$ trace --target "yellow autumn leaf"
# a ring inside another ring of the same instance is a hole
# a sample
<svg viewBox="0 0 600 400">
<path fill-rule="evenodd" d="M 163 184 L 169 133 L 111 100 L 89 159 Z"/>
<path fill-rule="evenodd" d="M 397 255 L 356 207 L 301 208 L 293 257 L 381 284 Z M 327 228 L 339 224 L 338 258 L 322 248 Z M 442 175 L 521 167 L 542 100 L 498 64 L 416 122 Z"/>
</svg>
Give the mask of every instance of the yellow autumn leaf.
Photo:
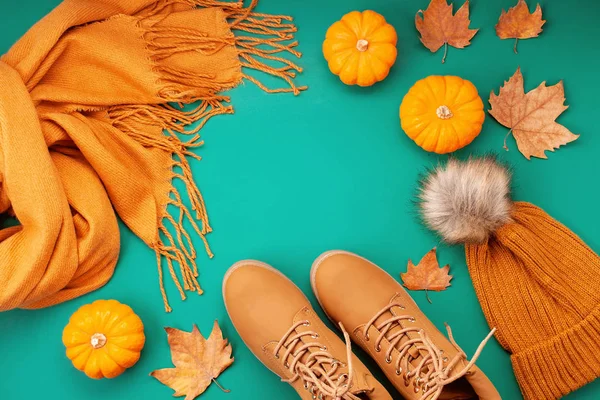
<svg viewBox="0 0 600 400">
<path fill-rule="evenodd" d="M 208 339 L 204 338 L 195 324 L 191 333 L 172 328 L 165 328 L 168 336 L 168 342 L 171 350 L 172 360 L 175 368 L 167 368 L 154 371 L 150 374 L 164 384 L 175 390 L 174 396 L 186 396 L 184 400 L 192 400 L 204 392 L 213 381 L 225 392 L 230 392 L 221 387 L 216 381 L 219 374 L 232 364 L 234 360 L 231 356 L 232 352 L 231 346 L 223 336 L 217 320 L 215 322 L 212 331 Z"/>
</svg>

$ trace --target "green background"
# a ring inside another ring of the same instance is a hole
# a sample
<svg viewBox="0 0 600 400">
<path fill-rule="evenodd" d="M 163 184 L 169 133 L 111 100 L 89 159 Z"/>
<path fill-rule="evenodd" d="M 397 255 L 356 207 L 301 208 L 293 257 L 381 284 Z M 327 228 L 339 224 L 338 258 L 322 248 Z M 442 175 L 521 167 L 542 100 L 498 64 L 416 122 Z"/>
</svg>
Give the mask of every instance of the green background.
<svg viewBox="0 0 600 400">
<path fill-rule="evenodd" d="M 201 399 L 295 399 L 295 392 L 265 368 L 246 349 L 228 319 L 221 297 L 221 281 L 229 265 L 243 258 L 254 258 L 270 263 L 290 277 L 317 306 L 309 285 L 309 265 L 323 251 L 339 248 L 354 251 L 374 261 L 397 277 L 410 257 L 416 261 L 435 245 L 439 245 L 439 263 L 450 263 L 454 278 L 448 291 L 430 294 L 434 304 L 428 304 L 423 292 L 413 292 L 415 300 L 440 329 L 446 321 L 453 327 L 456 339 L 470 356 L 489 330 L 468 277 L 462 247 L 447 247 L 419 224 L 411 201 L 419 174 L 445 157 L 424 152 L 406 137 L 399 127 L 398 108 L 403 96 L 415 81 L 431 74 L 455 74 L 474 82 L 486 104 L 490 91 L 495 90 L 521 66 L 527 91 L 545 80 L 552 85 L 564 78 L 568 110 L 557 120 L 582 137 L 548 156 L 549 160 L 526 160 L 517 150 L 513 138 L 509 138 L 509 153 L 501 149 L 506 130 L 488 115 L 481 135 L 459 154 L 497 152 L 514 166 L 514 198 L 537 204 L 578 233 L 593 249 L 600 249 L 598 204 L 599 100 L 600 1 L 541 1 L 547 23 L 539 38 L 519 42 L 519 55 L 512 53 L 513 40 L 498 40 L 493 29 L 502 9 L 514 5 L 514 0 L 476 0 L 471 3 L 472 28 L 482 28 L 465 50 L 450 48 L 446 64 L 441 64 L 442 51 L 432 55 L 420 42 L 413 23 L 416 11 L 427 6 L 427 0 L 321 0 L 289 1 L 261 0 L 258 10 L 295 16 L 304 72 L 296 81 L 310 88 L 299 96 L 266 94 L 249 82 L 230 92 L 236 114 L 212 119 L 202 132 L 206 145 L 199 151 L 204 160 L 192 163 L 196 180 L 204 194 L 214 231 L 208 238 L 216 256 L 211 261 L 202 253 L 199 259 L 204 296 L 191 295 L 181 303 L 170 279 L 165 280 L 174 312 L 165 314 L 158 286 L 154 253 L 122 225 L 121 256 L 114 277 L 105 287 L 81 298 L 40 311 L 17 310 L 0 314 L 0 399 L 169 399 L 173 391 L 147 375 L 154 369 L 172 366 L 163 326 L 189 330 L 195 322 L 206 336 L 216 318 L 234 347 L 235 363 L 219 377 L 220 384 L 232 390 L 227 396 L 212 384 Z M 132 306 L 146 324 L 147 343 L 139 364 L 115 380 L 93 381 L 72 367 L 65 356 L 60 334 L 70 315 L 82 304 L 112 297 Z M 320 49 L 327 27 L 353 9 L 372 9 L 382 14 L 397 29 L 399 56 L 387 80 L 369 88 L 347 87 L 329 72 Z M 0 1 L 0 53 L 5 52 L 28 28 L 58 4 L 58 0 Z M 495 384 L 504 399 L 521 399 L 508 354 L 492 339 L 477 362 Z M 589 400 L 600 398 L 600 382 L 591 383 L 567 398 Z"/>
</svg>

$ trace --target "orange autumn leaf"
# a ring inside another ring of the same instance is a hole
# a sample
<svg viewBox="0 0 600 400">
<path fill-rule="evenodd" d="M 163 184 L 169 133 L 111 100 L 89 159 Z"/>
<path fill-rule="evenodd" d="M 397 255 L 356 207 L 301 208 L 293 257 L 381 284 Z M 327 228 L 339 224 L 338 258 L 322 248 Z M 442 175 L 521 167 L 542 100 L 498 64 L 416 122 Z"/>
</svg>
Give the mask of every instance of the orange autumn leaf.
<svg viewBox="0 0 600 400">
<path fill-rule="evenodd" d="M 150 374 L 164 384 L 175 390 L 174 396 L 186 396 L 184 400 L 192 400 L 204 392 L 213 381 L 222 391 L 229 392 L 221 387 L 216 381 L 219 374 L 232 364 L 234 360 L 231 356 L 232 352 L 231 346 L 223 336 L 217 321 L 215 321 L 212 331 L 208 339 L 204 339 L 195 324 L 191 333 L 172 328 L 165 328 L 168 336 L 168 341 L 171 351 L 172 361 L 176 368 L 167 368 L 154 371 Z"/>
<path fill-rule="evenodd" d="M 515 38 L 514 52 L 517 53 L 517 45 L 518 39 L 524 39 L 537 37 L 542 31 L 542 27 L 546 21 L 542 19 L 542 10 L 538 3 L 534 12 L 530 14 L 528 6 L 524 0 L 519 0 L 516 6 L 510 8 L 507 12 L 503 10 L 495 28 L 498 37 L 504 39 Z"/>
<path fill-rule="evenodd" d="M 569 107 L 564 105 L 565 98 L 562 80 L 554 86 L 547 86 L 544 81 L 536 88 L 525 94 L 524 89 L 524 80 L 521 72 L 518 68 L 516 72 L 500 89 L 497 96 L 492 90 L 489 101 L 491 106 L 489 113 L 500 123 L 510 129 L 517 143 L 519 151 L 529 160 L 531 156 L 546 159 L 545 150 L 553 151 L 561 146 L 573 141 L 579 137 L 554 120 Z M 508 150 L 505 137 L 504 148 Z"/>
<path fill-rule="evenodd" d="M 406 273 L 401 273 L 401 278 L 405 287 L 410 290 L 421 290 L 442 291 L 451 285 L 449 281 L 453 278 L 449 273 L 449 265 L 440 268 L 437 258 L 435 247 L 421 259 L 419 263 L 415 266 L 409 258 Z"/>
<path fill-rule="evenodd" d="M 415 20 L 416 27 L 421 35 L 421 42 L 432 52 L 436 52 L 440 47 L 445 46 L 444 55 L 442 61 L 444 64 L 446 57 L 448 45 L 458 48 L 463 48 L 470 45 L 470 41 L 479 29 L 469 29 L 469 1 L 467 0 L 454 16 L 452 13 L 453 9 L 453 4 L 447 4 L 446 0 L 432 0 L 425 11 L 419 10 L 416 15 Z"/>
</svg>

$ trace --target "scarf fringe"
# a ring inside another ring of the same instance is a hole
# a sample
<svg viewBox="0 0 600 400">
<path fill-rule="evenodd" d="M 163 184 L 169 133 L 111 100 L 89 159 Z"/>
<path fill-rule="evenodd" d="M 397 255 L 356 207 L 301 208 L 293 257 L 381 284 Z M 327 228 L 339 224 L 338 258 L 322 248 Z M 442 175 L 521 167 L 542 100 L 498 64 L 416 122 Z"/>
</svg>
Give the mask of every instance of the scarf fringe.
<svg viewBox="0 0 600 400">
<path fill-rule="evenodd" d="M 244 8 L 243 1 L 230 2 L 207 0 L 161 0 L 142 12 L 140 22 L 148 50 L 155 69 L 160 74 L 162 87 L 158 95 L 165 103 L 154 105 L 127 105 L 110 108 L 108 112 L 113 124 L 145 147 L 157 148 L 170 152 L 173 156 L 171 183 L 168 199 L 159 218 L 157 240 L 150 246 L 156 251 L 160 289 L 166 312 L 171 311 L 165 288 L 163 276 L 163 259 L 183 301 L 186 297 L 185 291 L 203 292 L 198 282 L 197 254 L 189 231 L 184 226 L 184 220 L 202 240 L 207 254 L 211 259 L 213 255 L 205 236 L 212 231 L 203 198 L 193 178 L 188 158 L 202 159 L 191 150 L 203 145 L 199 132 L 209 119 L 216 115 L 234 113 L 228 97 L 217 94 L 238 85 L 239 81 L 216 81 L 214 76 L 180 70 L 164 65 L 163 60 L 179 52 L 196 51 L 209 55 L 217 52 L 225 46 L 236 46 L 242 67 L 281 78 L 287 85 L 283 87 L 271 89 L 249 74 L 243 73 L 242 78 L 254 83 L 267 93 L 277 93 L 290 92 L 297 96 L 306 86 L 297 87 L 292 79 L 303 69 L 277 54 L 288 53 L 298 58 L 302 54 L 294 49 L 298 43 L 292 39 L 296 29 L 290 16 L 264 14 L 252 12 L 258 0 L 253 0 L 249 7 Z M 183 3 L 192 6 L 221 8 L 226 14 L 230 28 L 240 34 L 229 38 L 213 38 L 202 32 L 194 30 L 144 26 L 144 22 L 159 14 L 166 7 L 175 3 Z M 183 203 L 180 190 L 172 184 L 177 178 L 184 184 L 191 209 Z M 165 133 L 159 135 L 146 132 L 140 128 L 147 125 L 160 127 Z M 199 102 L 197 107 L 189 111 L 182 110 L 183 104 Z M 174 218 L 169 211 L 174 208 L 179 211 L 178 219 Z M 191 131 L 185 129 L 189 124 L 198 123 Z M 280 63 L 278 68 L 267 63 Z M 180 108 L 174 107 L 168 103 L 179 104 Z M 175 264 L 180 268 L 177 274 Z"/>
</svg>

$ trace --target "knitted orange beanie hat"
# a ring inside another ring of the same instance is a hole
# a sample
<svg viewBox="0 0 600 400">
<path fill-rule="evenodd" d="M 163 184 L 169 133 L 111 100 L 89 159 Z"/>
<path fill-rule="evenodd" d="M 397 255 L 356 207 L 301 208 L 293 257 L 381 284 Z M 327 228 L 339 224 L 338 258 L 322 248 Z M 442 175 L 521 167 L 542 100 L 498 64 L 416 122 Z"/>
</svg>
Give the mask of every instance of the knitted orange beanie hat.
<svg viewBox="0 0 600 400">
<path fill-rule="evenodd" d="M 511 361 L 523 395 L 528 400 L 557 399 L 600 377 L 600 259 L 579 237 L 535 205 L 523 202 L 512 202 L 510 198 L 510 172 L 491 156 L 460 161 L 452 159 L 435 169 L 424 178 L 419 195 L 420 209 L 425 224 L 440 234 L 448 243 L 465 243 L 468 269 L 477 295 L 489 325 L 497 328 L 496 337 L 503 347 L 511 353 Z"/>
</svg>

